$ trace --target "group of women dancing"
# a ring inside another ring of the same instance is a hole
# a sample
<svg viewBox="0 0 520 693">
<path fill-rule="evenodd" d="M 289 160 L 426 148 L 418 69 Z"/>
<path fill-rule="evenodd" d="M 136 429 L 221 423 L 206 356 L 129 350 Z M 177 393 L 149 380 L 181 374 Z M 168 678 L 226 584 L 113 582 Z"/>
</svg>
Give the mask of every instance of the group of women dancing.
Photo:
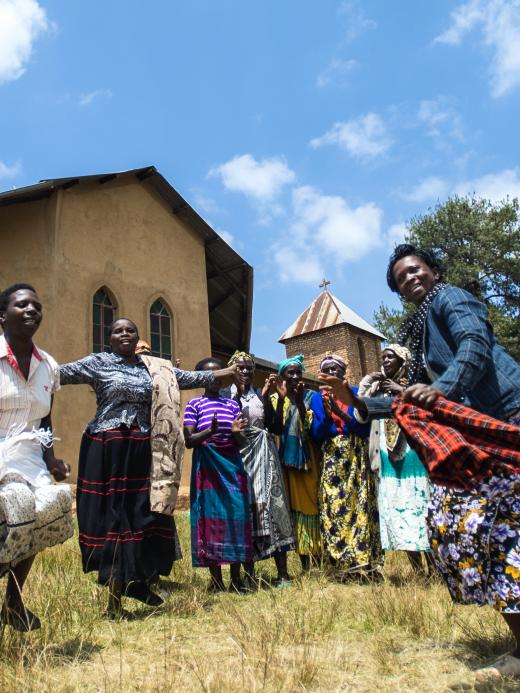
<svg viewBox="0 0 520 693">
<path fill-rule="evenodd" d="M 251 354 L 236 351 L 226 366 L 211 355 L 186 372 L 140 348 L 138 327 L 129 319 L 117 319 L 110 328 L 110 352 L 95 353 L 61 367 L 32 341 L 42 319 L 42 305 L 33 286 L 15 283 L 0 294 L 0 540 L 0 574 L 9 574 L 1 621 L 22 632 L 40 627 L 40 620 L 24 604 L 21 591 L 37 552 L 73 536 L 70 487 L 53 483 L 67 478 L 70 468 L 53 454 L 51 412 L 53 395 L 62 385 L 89 384 L 96 392 L 97 412 L 84 431 L 80 449 L 77 488 L 77 517 L 83 570 L 97 572 L 99 584 L 108 587 L 107 619 L 125 617 L 124 596 L 158 607 L 164 600 L 153 588 L 159 576 L 167 576 L 181 553 L 174 517 L 185 445 L 193 450 L 190 495 L 191 558 L 193 566 L 210 569 L 209 590 L 244 593 L 267 581 L 255 568 L 261 560 L 274 559 L 277 578 L 269 581 L 272 588 L 289 587 L 288 551 L 297 551 L 303 572 L 323 565 L 339 581 L 380 581 L 386 551 L 405 550 L 414 570 L 425 574 L 436 569 L 444 578 L 454 602 L 493 605 L 501 612 L 517 641 L 517 650 L 483 671 L 483 676 L 520 675 L 520 477 L 519 473 L 520 365 L 496 342 L 483 305 L 469 293 L 443 282 L 441 267 L 431 253 L 403 244 L 389 258 L 388 286 L 416 306 L 416 313 L 404 324 L 399 342 L 383 348 L 380 371 L 366 375 L 356 388 L 347 381 L 348 363 L 337 354 L 326 354 L 320 365 L 321 388 L 317 391 L 304 387 L 304 356 L 287 357 L 259 389 L 254 387 L 255 361 Z M 459 478 L 444 478 L 424 439 L 430 430 L 452 432 L 455 418 L 440 420 L 445 401 L 463 405 L 459 419 L 466 423 L 478 411 L 470 439 L 475 447 L 475 430 L 495 422 L 494 447 L 469 484 L 464 482 L 463 458 Z M 204 389 L 203 394 L 190 400 L 181 412 L 180 389 Z M 221 568 L 230 565 L 230 582 L 226 588 Z M 417 424 L 417 409 L 428 419 Z"/>
</svg>

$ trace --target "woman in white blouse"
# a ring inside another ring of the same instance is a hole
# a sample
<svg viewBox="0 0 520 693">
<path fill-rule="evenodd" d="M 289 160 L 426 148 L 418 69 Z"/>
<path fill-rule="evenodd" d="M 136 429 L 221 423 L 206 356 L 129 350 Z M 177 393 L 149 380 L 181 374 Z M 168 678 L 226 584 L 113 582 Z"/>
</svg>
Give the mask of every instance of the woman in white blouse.
<svg viewBox="0 0 520 693">
<path fill-rule="evenodd" d="M 34 345 L 33 337 L 42 320 L 42 306 L 34 288 L 27 284 L 14 284 L 0 293 L 0 325 L 4 333 L 0 338 L 0 575 L 9 573 L 6 594 L 0 617 L 3 622 L 24 633 L 40 627 L 40 620 L 25 607 L 21 592 L 36 554 L 44 548 L 63 542 L 73 534 L 70 486 L 55 486 L 52 477 L 59 482 L 69 475 L 69 466 L 54 456 L 52 444 L 52 426 L 50 416 L 53 394 L 59 387 L 58 366 L 52 357 Z"/>
</svg>

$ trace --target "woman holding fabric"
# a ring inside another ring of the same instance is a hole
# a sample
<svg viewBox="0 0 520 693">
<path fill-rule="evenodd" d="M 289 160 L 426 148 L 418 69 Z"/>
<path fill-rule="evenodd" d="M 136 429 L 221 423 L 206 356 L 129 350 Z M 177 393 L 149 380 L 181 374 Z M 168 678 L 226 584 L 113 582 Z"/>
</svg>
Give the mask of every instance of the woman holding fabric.
<svg viewBox="0 0 520 693">
<path fill-rule="evenodd" d="M 21 593 L 36 554 L 45 548 L 63 542 L 73 535 L 70 486 L 56 486 L 52 480 L 62 481 L 69 476 L 70 467 L 54 456 L 51 415 L 53 393 L 59 388 L 58 366 L 52 357 L 34 344 L 33 338 L 42 321 L 42 305 L 33 286 L 19 282 L 7 288 L 0 295 L 0 324 L 4 332 L 0 339 L 0 575 L 9 573 L 5 598 L 0 617 L 2 622 L 23 633 L 40 627 L 40 619 L 25 607 Z"/>
<path fill-rule="evenodd" d="M 275 415 L 273 430 L 279 437 L 279 457 L 284 469 L 287 492 L 294 526 L 297 552 L 304 570 L 308 570 L 311 565 L 311 560 L 318 561 L 322 553 L 322 542 L 320 531 L 318 501 L 318 491 L 320 472 L 318 450 L 310 438 L 310 429 L 312 422 L 312 414 L 310 404 L 314 391 L 305 388 L 302 380 L 304 356 L 300 354 L 280 362 L 276 386 L 277 392 L 270 395 Z"/>
<path fill-rule="evenodd" d="M 392 417 L 383 421 L 373 420 L 371 424 L 369 450 L 372 471 L 378 473 L 378 506 L 382 546 L 384 550 L 405 550 L 412 566 L 417 573 L 423 571 L 421 552 L 430 552 L 426 523 L 426 514 L 430 496 L 428 476 L 425 467 L 415 452 L 408 447 L 405 434 Z M 411 356 L 408 349 L 397 344 L 391 344 L 382 351 L 382 371 L 365 376 L 360 383 L 358 393 L 361 397 L 387 396 L 394 397 L 401 394 L 408 384 L 407 369 Z"/>
<path fill-rule="evenodd" d="M 187 402 L 184 416 L 184 432 L 187 448 L 194 448 L 190 492 L 190 513 L 192 560 L 193 567 L 208 567 L 212 578 L 211 588 L 214 592 L 224 590 L 222 565 L 229 564 L 231 575 L 230 591 L 244 592 L 246 588 L 240 577 L 241 563 L 252 563 L 252 529 L 250 516 L 248 478 L 239 450 L 246 447 L 247 441 L 244 432 L 247 423 L 237 402 L 221 396 L 219 391 L 222 383 L 215 376 L 206 387 L 204 394 Z M 221 362 L 212 356 L 197 363 L 196 369 L 216 376 L 223 372 Z"/>
<path fill-rule="evenodd" d="M 252 383 L 256 364 L 250 354 L 236 351 L 227 364 L 237 368 L 237 382 L 220 393 L 224 396 L 237 401 L 247 422 L 245 433 L 248 445 L 241 450 L 244 466 L 249 477 L 253 526 L 253 561 L 263 560 L 270 557 L 274 558 L 277 569 L 277 578 L 274 586 L 285 586 L 290 578 L 287 569 L 287 551 L 294 547 L 294 534 L 281 466 L 275 441 L 269 429 L 273 427 L 274 413 L 270 397 L 270 390 L 275 387 L 276 379 L 275 374 L 267 378 L 261 391 L 254 388 Z M 254 563 L 245 566 L 247 575 L 254 580 Z"/>
<path fill-rule="evenodd" d="M 182 557 L 173 516 L 180 479 L 184 445 L 181 423 L 180 390 L 208 386 L 215 381 L 215 373 L 184 371 L 174 368 L 170 361 L 135 353 L 139 337 L 136 325 L 130 319 L 115 320 L 110 329 L 111 352 L 94 353 L 60 368 L 61 384 L 89 384 L 96 391 L 97 413 L 85 430 L 80 449 L 77 495 L 77 510 L 81 553 L 84 572 L 97 571 L 99 584 L 109 585 L 109 600 L 105 615 L 109 618 L 128 616 L 122 608 L 121 597 L 125 595 L 154 606 L 162 604 L 162 598 L 150 590 L 149 584 L 161 575 L 169 575 L 174 561 Z M 232 369 L 224 369 L 217 375 L 231 377 Z"/>
<path fill-rule="evenodd" d="M 366 440 L 369 430 L 368 424 L 357 423 L 352 408 L 346 406 L 327 391 L 313 393 L 310 403 L 312 414 L 311 436 L 321 447 L 322 456 L 319 500 L 321 531 L 325 553 L 341 573 L 342 577 L 357 575 L 372 578 L 379 578 L 383 560 L 379 530 L 375 477 L 371 471 Z M 346 376 L 347 365 L 340 356 L 329 354 L 321 362 L 319 372 L 342 379 Z"/>
<path fill-rule="evenodd" d="M 486 307 L 471 294 L 461 289 L 444 283 L 440 265 L 432 254 L 408 244 L 402 244 L 396 248 L 389 261 L 387 276 L 389 287 L 416 306 L 416 311 L 403 327 L 401 343 L 408 343 L 412 356 L 409 372 L 410 385 L 403 394 L 403 402 L 435 412 L 437 400 L 460 403 L 489 417 L 510 423 L 505 435 L 511 436 L 520 424 L 520 366 L 496 340 L 488 320 Z M 432 495 L 427 518 L 430 542 L 435 563 L 445 580 L 453 600 L 462 604 L 491 605 L 500 612 L 511 630 L 517 644 L 513 652 L 477 673 L 478 680 L 520 675 L 520 473 L 498 463 L 486 466 L 470 485 L 439 479 L 432 486 Z M 358 398 L 347 385 L 328 378 L 328 384 L 335 388 L 337 394 L 364 414 L 374 417 L 388 416 L 389 398 Z M 485 440 L 490 424 L 487 420 L 480 437 Z M 450 439 L 441 441 L 444 448 Z"/>
</svg>

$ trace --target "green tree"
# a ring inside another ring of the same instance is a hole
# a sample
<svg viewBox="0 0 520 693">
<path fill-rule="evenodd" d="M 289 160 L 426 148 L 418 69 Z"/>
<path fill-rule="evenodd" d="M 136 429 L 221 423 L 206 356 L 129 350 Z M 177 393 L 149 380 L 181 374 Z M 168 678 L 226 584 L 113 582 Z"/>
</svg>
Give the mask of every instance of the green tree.
<svg viewBox="0 0 520 693">
<path fill-rule="evenodd" d="M 405 241 L 426 249 L 432 250 L 440 260 L 445 270 L 444 277 L 446 281 L 471 292 L 487 305 L 489 310 L 489 319 L 498 339 L 516 359 L 520 361 L 520 228 L 519 205 L 517 199 L 494 203 L 480 198 L 455 196 L 438 205 L 426 215 L 413 218 L 408 224 Z M 401 310 L 391 309 L 382 303 L 374 315 L 375 326 L 392 341 L 396 338 L 399 325 L 404 317 L 414 309 L 403 301 Z"/>
</svg>

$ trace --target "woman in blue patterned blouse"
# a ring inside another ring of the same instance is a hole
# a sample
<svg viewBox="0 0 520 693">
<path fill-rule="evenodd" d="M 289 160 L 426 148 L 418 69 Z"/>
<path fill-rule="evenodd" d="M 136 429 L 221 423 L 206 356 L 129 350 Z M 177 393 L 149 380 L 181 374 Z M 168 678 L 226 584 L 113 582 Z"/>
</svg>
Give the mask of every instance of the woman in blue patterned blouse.
<svg viewBox="0 0 520 693">
<path fill-rule="evenodd" d="M 149 363 L 155 361 L 171 372 L 171 388 L 188 389 L 205 387 L 212 384 L 216 376 L 231 379 L 234 369 L 222 369 L 219 373 L 183 371 L 162 360 L 136 355 L 135 350 L 139 338 L 137 326 L 127 318 L 113 322 L 110 333 L 111 352 L 95 353 L 59 368 L 61 384 L 88 384 L 96 391 L 97 413 L 85 429 L 80 450 L 77 492 L 77 508 L 80 545 L 84 572 L 97 571 L 99 584 L 109 586 L 109 599 L 106 615 L 110 618 L 126 615 L 121 606 L 122 594 L 155 606 L 162 604 L 162 598 L 150 590 L 149 585 L 161 575 L 169 575 L 174 561 L 182 556 L 173 517 L 169 514 L 153 512 L 150 503 L 152 451 L 151 416 L 153 389 Z M 181 418 L 171 423 L 182 441 Z"/>
</svg>

